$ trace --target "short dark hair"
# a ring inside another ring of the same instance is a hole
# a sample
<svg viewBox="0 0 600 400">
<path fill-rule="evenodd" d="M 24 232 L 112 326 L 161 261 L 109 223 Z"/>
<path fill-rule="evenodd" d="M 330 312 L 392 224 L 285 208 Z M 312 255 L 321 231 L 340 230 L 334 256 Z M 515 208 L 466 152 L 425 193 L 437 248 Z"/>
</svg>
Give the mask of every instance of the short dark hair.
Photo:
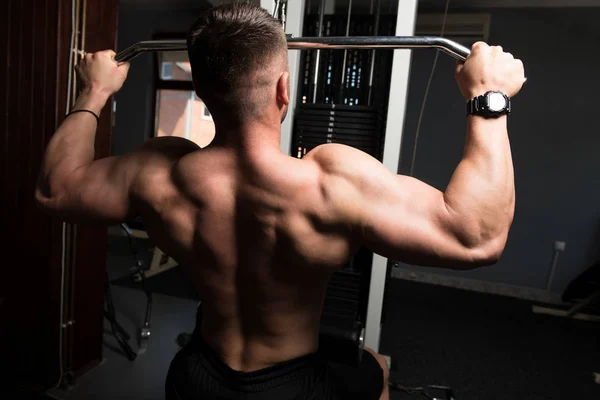
<svg viewBox="0 0 600 400">
<path fill-rule="evenodd" d="M 190 29 L 188 35 L 188 50 L 194 83 L 198 96 L 204 100 L 210 108 L 212 102 L 218 107 L 225 106 L 235 107 L 240 105 L 228 101 L 227 96 L 232 101 L 239 101 L 248 103 L 248 99 L 239 99 L 239 89 L 242 84 L 248 85 L 247 76 L 268 64 L 270 59 L 287 51 L 286 37 L 280 21 L 271 16 L 264 8 L 248 3 L 229 3 L 212 8 L 202 13 Z M 217 96 L 222 101 L 216 100 Z M 218 102 L 227 104 L 215 104 Z"/>
</svg>

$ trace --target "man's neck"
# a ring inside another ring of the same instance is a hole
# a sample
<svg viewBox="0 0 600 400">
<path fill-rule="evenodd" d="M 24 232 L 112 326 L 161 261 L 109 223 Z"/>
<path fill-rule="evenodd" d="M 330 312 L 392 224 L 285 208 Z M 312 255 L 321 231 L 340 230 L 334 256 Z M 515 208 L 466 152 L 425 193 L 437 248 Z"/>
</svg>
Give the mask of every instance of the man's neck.
<svg viewBox="0 0 600 400">
<path fill-rule="evenodd" d="M 275 119 L 264 119 L 241 122 L 229 121 L 225 118 L 215 120 L 216 132 L 215 138 L 212 144 L 241 151 L 244 153 L 251 154 L 267 149 L 280 148 L 281 125 L 279 121 Z"/>
</svg>

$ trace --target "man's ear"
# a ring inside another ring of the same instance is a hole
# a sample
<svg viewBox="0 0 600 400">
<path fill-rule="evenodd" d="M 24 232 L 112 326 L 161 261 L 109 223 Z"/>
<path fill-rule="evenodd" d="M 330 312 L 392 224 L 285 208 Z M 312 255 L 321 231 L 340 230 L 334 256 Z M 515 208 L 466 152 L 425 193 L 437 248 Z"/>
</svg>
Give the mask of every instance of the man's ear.
<svg viewBox="0 0 600 400">
<path fill-rule="evenodd" d="M 281 74 L 277 84 L 277 101 L 280 108 L 285 107 L 283 106 L 288 106 L 290 102 L 289 98 L 290 94 L 289 92 L 290 84 L 290 73 L 286 71 Z"/>
</svg>

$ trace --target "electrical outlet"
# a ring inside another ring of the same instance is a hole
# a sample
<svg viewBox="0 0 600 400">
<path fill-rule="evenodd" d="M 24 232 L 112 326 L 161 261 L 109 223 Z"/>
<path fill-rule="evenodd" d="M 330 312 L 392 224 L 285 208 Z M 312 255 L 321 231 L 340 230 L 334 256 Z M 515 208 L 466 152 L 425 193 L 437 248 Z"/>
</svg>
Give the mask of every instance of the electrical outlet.
<svg viewBox="0 0 600 400">
<path fill-rule="evenodd" d="M 557 251 L 564 251 L 566 247 L 566 243 L 562 241 L 555 241 L 554 244 L 554 249 Z"/>
</svg>

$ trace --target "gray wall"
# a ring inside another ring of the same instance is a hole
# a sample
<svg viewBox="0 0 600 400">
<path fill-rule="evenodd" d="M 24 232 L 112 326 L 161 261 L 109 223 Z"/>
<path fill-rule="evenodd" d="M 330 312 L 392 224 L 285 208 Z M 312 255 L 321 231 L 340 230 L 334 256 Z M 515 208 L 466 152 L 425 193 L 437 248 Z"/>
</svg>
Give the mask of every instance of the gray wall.
<svg viewBox="0 0 600 400">
<path fill-rule="evenodd" d="M 542 289 L 546 287 L 555 241 L 566 241 L 566 251 L 560 255 L 556 273 L 549 290 L 561 293 L 570 280 L 600 257 L 600 137 L 599 106 L 600 80 L 598 76 L 600 57 L 597 51 L 600 35 L 597 22 L 600 18 L 600 9 L 497 9 L 488 11 L 492 13 L 490 44 L 497 44 L 524 61 L 528 82 L 513 102 L 514 112 L 510 119 L 509 131 L 515 168 L 516 190 L 516 215 L 505 253 L 496 266 L 465 272 L 458 272 L 401 265 L 404 268 Z M 416 161 L 415 176 L 443 191 L 462 154 L 466 129 L 464 103 L 453 77 L 454 61 L 449 57 L 440 55 L 423 120 Z M 433 59 L 433 52 L 416 50 L 413 55 L 407 114 L 399 173 L 408 173 L 411 159 L 418 116 Z"/>
<path fill-rule="evenodd" d="M 117 104 L 115 120 L 115 127 L 112 140 L 112 150 L 114 155 L 119 155 L 129 151 L 154 135 L 154 112 L 153 108 L 155 92 L 154 84 L 156 64 L 156 58 L 154 54 L 147 53 L 139 56 L 132 61 L 129 76 L 122 89 L 115 97 Z M 193 7 L 171 6 L 165 2 L 150 2 L 144 3 L 140 0 L 121 0 L 119 16 L 118 50 L 122 50 L 131 45 L 140 41 L 152 39 L 154 34 L 178 32 L 185 33 L 202 10 L 210 7 L 210 3 L 201 0 L 195 2 Z"/>
</svg>

